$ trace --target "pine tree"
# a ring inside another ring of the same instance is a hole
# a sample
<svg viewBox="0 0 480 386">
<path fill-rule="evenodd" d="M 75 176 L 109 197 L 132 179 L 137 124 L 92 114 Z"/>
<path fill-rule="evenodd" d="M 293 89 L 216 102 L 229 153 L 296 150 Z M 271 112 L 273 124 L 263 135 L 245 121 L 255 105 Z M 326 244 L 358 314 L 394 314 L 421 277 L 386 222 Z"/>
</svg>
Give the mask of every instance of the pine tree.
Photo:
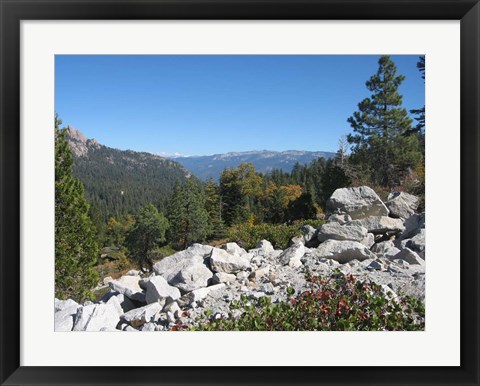
<svg viewBox="0 0 480 386">
<path fill-rule="evenodd" d="M 256 201 L 260 196 L 262 192 L 262 187 L 263 179 L 256 171 L 255 167 L 250 163 L 244 163 L 235 168 L 225 169 L 220 176 L 220 190 L 222 198 L 222 204 L 223 216 L 225 223 L 229 225 L 246 222 L 250 218 L 256 214 L 254 212 L 257 205 Z"/>
<path fill-rule="evenodd" d="M 125 240 L 131 255 L 139 262 L 142 267 L 145 262 L 151 270 L 153 265 L 152 254 L 156 248 L 166 241 L 166 232 L 169 226 L 169 222 L 161 212 L 158 212 L 157 208 L 152 204 L 148 204 L 138 212 L 135 218 L 135 223 L 132 229 L 128 234 Z"/>
<path fill-rule="evenodd" d="M 222 202 L 219 190 L 219 185 L 215 183 L 213 179 L 209 178 L 206 182 L 204 186 L 205 198 L 205 208 L 208 214 L 210 224 L 211 232 L 208 236 L 213 238 L 218 239 L 225 237 L 226 232 L 221 213 Z"/>
<path fill-rule="evenodd" d="M 425 137 L 425 104 L 422 108 L 410 110 L 410 113 L 414 115 L 417 122 L 417 125 L 412 129 L 412 133 L 414 133 L 418 135 L 420 145 L 422 149 L 424 155 Z M 425 80 L 425 56 L 420 56 L 417 63 L 417 67 L 421 74 L 422 79 Z"/>
<path fill-rule="evenodd" d="M 205 196 L 203 190 L 195 183 L 191 179 L 187 179 L 181 187 L 178 183 L 175 187 L 173 196 L 170 203 L 168 218 L 170 222 L 170 238 L 175 247 L 183 248 L 184 249 L 195 242 L 201 242 L 210 234 L 211 230 L 208 213 L 205 207 Z"/>
<path fill-rule="evenodd" d="M 360 165 L 371 182 L 384 186 L 393 187 L 401 183 L 403 177 L 413 168 L 422 162 L 422 156 L 416 136 L 408 135 L 412 128 L 412 121 L 409 117 L 407 111 L 402 107 L 402 97 L 397 90 L 405 78 L 403 75 L 398 75 L 396 66 L 389 56 L 382 56 L 379 60 L 379 67 L 377 73 L 366 82 L 367 89 L 372 92 L 371 97 L 365 99 L 358 104 L 358 110 L 348 120 L 355 134 L 349 134 L 348 139 L 349 143 L 354 144 L 351 158 L 353 162 Z"/>
<path fill-rule="evenodd" d="M 98 274 L 93 268 L 97 261 L 99 250 L 96 240 L 95 229 L 89 217 L 89 206 L 85 200 L 83 186 L 79 180 L 73 177 L 72 167 L 73 163 L 72 153 L 66 139 L 66 130 L 58 128 L 61 122 L 55 115 L 55 293 L 56 297 L 61 299 L 72 298 L 80 302 L 93 297 L 91 290 L 98 282 Z"/>
</svg>

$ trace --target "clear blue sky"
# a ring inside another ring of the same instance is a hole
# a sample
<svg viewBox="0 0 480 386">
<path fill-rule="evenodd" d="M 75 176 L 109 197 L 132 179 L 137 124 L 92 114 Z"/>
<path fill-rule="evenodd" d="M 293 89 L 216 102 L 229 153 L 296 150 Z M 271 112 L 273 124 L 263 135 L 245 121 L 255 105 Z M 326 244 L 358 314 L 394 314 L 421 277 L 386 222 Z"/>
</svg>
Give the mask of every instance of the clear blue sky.
<svg viewBox="0 0 480 386">
<path fill-rule="evenodd" d="M 314 150 L 337 151 L 339 137 L 352 131 L 346 119 L 357 109 L 357 104 L 370 94 L 364 83 L 377 69 L 379 56 L 367 55 L 252 55 L 228 55 L 57 55 L 55 61 L 55 109 L 65 125 L 70 125 L 80 130 L 89 138 L 95 138 L 101 143 L 111 147 L 156 153 L 162 152 L 201 155 L 238 151 L 259 150 Z M 424 82 L 416 66 L 418 55 L 391 56 L 406 79 L 400 88 L 405 106 L 408 110 L 424 106 Z"/>
</svg>

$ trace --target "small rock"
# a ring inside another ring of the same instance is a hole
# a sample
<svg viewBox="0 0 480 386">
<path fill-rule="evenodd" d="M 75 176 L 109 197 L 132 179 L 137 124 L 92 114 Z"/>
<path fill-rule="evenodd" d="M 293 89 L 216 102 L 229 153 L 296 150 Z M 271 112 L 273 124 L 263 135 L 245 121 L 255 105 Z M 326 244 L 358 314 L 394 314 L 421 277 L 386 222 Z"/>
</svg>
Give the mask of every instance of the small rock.
<svg viewBox="0 0 480 386">
<path fill-rule="evenodd" d="M 265 283 L 264 285 L 263 283 L 262 290 L 263 292 L 269 295 L 273 294 L 275 291 L 274 286 L 270 283 Z"/>
<path fill-rule="evenodd" d="M 150 323 L 145 323 L 142 327 L 141 325 L 140 331 L 145 332 L 151 332 L 155 331 L 156 327 L 156 324 L 154 323 L 148 322 Z"/>
<path fill-rule="evenodd" d="M 341 225 L 345 224 L 353 220 L 352 219 L 348 214 L 333 214 L 331 215 L 330 215 L 327 221 L 328 222 L 335 222 L 340 224 Z"/>
<path fill-rule="evenodd" d="M 220 273 L 215 273 L 212 278 L 212 282 L 213 284 L 226 283 L 232 283 L 236 281 L 237 277 L 236 275 L 232 274 L 225 273 L 223 272 L 218 272 Z"/>
<path fill-rule="evenodd" d="M 260 268 L 253 272 L 249 275 L 249 278 L 253 278 L 258 279 L 268 274 L 270 270 L 270 268 L 269 266 L 265 266 L 265 267 Z"/>
<path fill-rule="evenodd" d="M 367 269 L 375 270 L 379 270 L 381 271 L 385 269 L 385 266 L 381 261 L 377 260 L 373 260 L 367 267 Z"/>
<path fill-rule="evenodd" d="M 237 273 L 236 278 L 239 281 L 244 281 L 248 279 L 249 275 L 249 273 L 244 271 L 242 271 Z"/>
</svg>

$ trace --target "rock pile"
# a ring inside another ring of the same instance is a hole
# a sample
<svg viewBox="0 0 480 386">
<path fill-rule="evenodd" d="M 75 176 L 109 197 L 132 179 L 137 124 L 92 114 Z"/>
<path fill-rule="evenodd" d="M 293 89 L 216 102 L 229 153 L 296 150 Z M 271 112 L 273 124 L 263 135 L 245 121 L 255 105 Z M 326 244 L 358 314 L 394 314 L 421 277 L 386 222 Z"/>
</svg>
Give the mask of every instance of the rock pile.
<svg viewBox="0 0 480 386">
<path fill-rule="evenodd" d="M 305 274 L 330 275 L 337 269 L 360 277 L 366 277 L 389 288 L 394 292 L 413 296 L 423 301 L 425 289 L 425 213 L 416 213 L 419 198 L 403 192 L 391 194 L 385 204 L 370 187 L 363 187 L 337 189 L 326 204 L 330 215 L 327 222 L 317 229 L 310 226 L 301 227 L 303 236 L 293 238 L 290 247 L 285 250 L 275 250 L 269 241 L 263 240 L 253 249 L 247 251 L 235 243 L 227 243 L 221 248 L 197 244 L 163 259 L 154 265 L 154 273 L 145 277 L 138 271 L 131 271 L 119 279 L 107 281 L 111 290 L 97 303 L 87 302 L 81 305 L 70 299 L 65 301 L 55 299 L 55 331 L 157 331 L 170 330 L 174 326 L 180 324 L 188 326 L 200 323 L 207 309 L 213 318 L 227 317 L 231 302 L 243 295 L 253 299 L 269 296 L 273 302 L 288 300 L 287 288 L 292 287 L 299 294 L 307 288 Z"/>
</svg>

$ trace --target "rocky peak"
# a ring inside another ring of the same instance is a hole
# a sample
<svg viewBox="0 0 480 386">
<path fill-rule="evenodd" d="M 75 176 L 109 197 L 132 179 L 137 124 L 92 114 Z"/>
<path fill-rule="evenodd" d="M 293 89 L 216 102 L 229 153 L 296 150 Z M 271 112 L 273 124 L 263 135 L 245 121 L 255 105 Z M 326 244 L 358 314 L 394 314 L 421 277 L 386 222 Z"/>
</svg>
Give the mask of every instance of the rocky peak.
<svg viewBox="0 0 480 386">
<path fill-rule="evenodd" d="M 81 157 L 87 155 L 89 148 L 98 148 L 101 146 L 96 139 L 87 139 L 85 135 L 80 131 L 71 126 L 66 126 L 67 138 L 72 151 L 76 157 Z"/>
</svg>

